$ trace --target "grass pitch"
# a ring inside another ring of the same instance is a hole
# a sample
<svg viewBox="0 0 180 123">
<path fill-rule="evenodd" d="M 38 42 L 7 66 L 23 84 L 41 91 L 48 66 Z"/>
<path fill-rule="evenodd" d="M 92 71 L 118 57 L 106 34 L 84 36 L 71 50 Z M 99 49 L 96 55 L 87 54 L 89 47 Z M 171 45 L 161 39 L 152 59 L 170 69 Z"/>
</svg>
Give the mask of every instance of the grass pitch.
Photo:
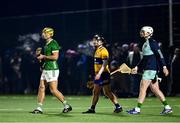
<svg viewBox="0 0 180 123">
<path fill-rule="evenodd" d="M 67 101 L 71 104 L 73 108 L 72 112 L 65 114 L 61 113 L 63 109 L 63 105 L 54 97 L 50 95 L 51 96 L 46 96 L 45 102 L 43 106 L 44 114 L 30 114 L 29 112 L 33 110 L 36 106 L 36 99 L 37 99 L 36 95 L 9 95 L 5 96 L 1 95 L 0 98 L 0 122 L 34 122 L 38 123 L 39 122 L 43 123 L 50 122 L 48 123 L 59 122 L 79 123 L 98 122 L 108 123 L 115 122 L 170 122 L 180 122 L 180 97 L 168 97 L 167 99 L 168 103 L 172 106 L 173 110 L 173 114 L 164 116 L 161 116 L 159 113 L 162 111 L 163 107 L 159 100 L 154 97 L 150 98 L 146 98 L 145 102 L 142 107 L 141 114 L 139 115 L 130 115 L 126 113 L 126 110 L 130 109 L 136 106 L 136 98 L 120 98 L 118 99 L 120 103 L 123 107 L 124 112 L 117 114 L 113 113 L 114 107 L 110 100 L 103 97 L 100 97 L 98 104 L 96 108 L 96 114 L 82 114 L 82 112 L 87 110 L 90 106 L 91 102 L 91 96 L 66 96 Z"/>
</svg>

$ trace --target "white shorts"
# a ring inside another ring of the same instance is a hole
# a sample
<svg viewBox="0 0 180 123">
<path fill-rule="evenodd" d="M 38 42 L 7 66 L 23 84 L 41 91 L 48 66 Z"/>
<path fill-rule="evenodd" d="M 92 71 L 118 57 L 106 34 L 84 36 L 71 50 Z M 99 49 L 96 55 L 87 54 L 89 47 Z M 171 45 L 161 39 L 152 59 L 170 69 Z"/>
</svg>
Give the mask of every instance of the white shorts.
<svg viewBox="0 0 180 123">
<path fill-rule="evenodd" d="M 58 81 L 59 74 L 59 70 L 43 70 L 41 76 L 40 80 L 46 80 L 47 82 Z"/>
</svg>

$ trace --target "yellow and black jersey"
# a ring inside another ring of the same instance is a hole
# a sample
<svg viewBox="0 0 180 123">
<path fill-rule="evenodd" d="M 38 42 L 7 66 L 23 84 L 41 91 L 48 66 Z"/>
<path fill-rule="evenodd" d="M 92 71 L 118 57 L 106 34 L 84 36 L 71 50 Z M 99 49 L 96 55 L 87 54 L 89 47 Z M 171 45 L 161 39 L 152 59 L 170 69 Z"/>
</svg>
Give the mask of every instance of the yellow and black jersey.
<svg viewBox="0 0 180 123">
<path fill-rule="evenodd" d="M 96 49 L 94 56 L 94 66 L 95 74 L 97 74 L 101 68 L 103 63 L 103 60 L 108 60 L 109 59 L 109 55 L 108 50 L 104 47 L 100 47 Z M 104 71 L 104 72 L 108 72 L 109 74 L 109 70 L 108 65 L 107 65 Z"/>
</svg>

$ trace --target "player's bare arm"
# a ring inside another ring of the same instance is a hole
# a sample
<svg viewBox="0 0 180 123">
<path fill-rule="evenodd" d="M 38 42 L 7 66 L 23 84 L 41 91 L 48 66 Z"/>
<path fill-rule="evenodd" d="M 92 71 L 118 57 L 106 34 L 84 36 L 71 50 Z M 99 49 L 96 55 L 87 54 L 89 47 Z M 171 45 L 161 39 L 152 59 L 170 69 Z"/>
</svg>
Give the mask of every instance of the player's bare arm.
<svg viewBox="0 0 180 123">
<path fill-rule="evenodd" d="M 103 60 L 103 63 L 101 68 L 95 78 L 97 81 L 101 76 L 101 75 L 105 69 L 108 64 L 108 61 L 107 60 Z"/>
</svg>

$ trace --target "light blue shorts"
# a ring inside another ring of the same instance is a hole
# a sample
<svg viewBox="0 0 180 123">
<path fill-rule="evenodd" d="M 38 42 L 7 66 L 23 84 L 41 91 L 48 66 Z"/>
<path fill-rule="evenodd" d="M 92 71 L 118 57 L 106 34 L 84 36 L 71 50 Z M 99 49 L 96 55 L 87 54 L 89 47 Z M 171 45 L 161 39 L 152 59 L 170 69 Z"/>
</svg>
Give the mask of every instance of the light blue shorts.
<svg viewBox="0 0 180 123">
<path fill-rule="evenodd" d="M 154 80 L 157 74 L 157 71 L 155 70 L 146 70 L 143 72 L 142 79 L 145 80 Z"/>
</svg>

